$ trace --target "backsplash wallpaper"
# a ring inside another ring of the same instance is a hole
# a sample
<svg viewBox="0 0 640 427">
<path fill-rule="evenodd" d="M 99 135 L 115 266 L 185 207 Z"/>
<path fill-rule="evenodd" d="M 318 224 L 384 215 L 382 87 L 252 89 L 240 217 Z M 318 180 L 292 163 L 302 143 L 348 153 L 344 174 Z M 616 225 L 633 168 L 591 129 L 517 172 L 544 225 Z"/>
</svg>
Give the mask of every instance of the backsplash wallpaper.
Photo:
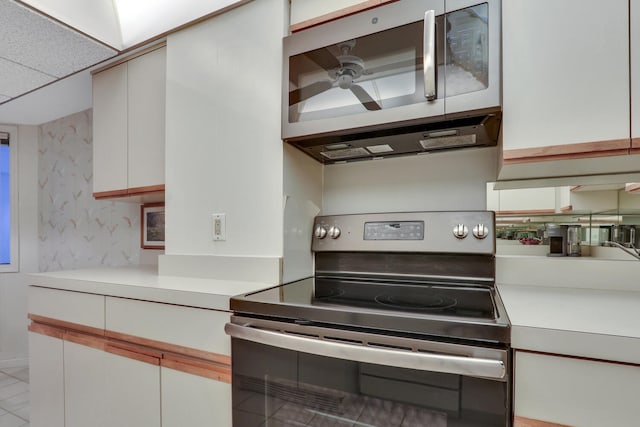
<svg viewBox="0 0 640 427">
<path fill-rule="evenodd" d="M 71 269 L 138 264 L 140 257 L 140 218 L 139 205 L 135 203 L 108 201 L 96 201 L 92 195 L 93 182 L 92 111 L 88 110 L 41 125 L 39 129 L 39 171 L 38 175 L 39 193 L 39 268 L 41 272 Z"/>
</svg>

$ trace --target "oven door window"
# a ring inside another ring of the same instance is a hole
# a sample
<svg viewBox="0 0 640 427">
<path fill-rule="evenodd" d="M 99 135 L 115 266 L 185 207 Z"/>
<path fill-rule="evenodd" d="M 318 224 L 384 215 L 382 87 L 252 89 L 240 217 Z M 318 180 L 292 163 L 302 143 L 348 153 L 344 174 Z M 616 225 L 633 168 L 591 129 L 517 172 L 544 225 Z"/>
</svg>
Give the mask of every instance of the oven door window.
<svg viewBox="0 0 640 427">
<path fill-rule="evenodd" d="M 317 426 L 338 427 L 346 426 L 361 427 L 439 427 L 474 426 L 479 427 L 508 426 L 510 412 L 507 408 L 508 394 L 507 382 L 354 362 L 292 351 L 238 339 L 232 339 L 233 365 L 233 427 Z"/>
</svg>

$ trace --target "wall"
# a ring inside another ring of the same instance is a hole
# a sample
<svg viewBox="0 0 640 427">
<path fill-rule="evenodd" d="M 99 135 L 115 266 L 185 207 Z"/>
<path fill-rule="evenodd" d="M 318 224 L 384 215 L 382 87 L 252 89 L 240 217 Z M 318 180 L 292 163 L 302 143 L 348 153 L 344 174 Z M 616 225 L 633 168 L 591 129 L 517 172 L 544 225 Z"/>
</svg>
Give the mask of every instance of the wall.
<svg viewBox="0 0 640 427">
<path fill-rule="evenodd" d="M 38 163 L 38 189 L 39 211 L 38 217 L 39 261 L 39 270 L 43 271 L 137 264 L 141 262 L 140 233 L 140 209 L 138 204 L 113 201 L 96 201 L 92 195 L 93 181 L 92 110 L 87 110 L 39 126 Z M 150 262 L 148 256 L 141 261 Z"/>
<path fill-rule="evenodd" d="M 486 182 L 493 180 L 496 174 L 497 151 L 496 147 L 431 153 L 426 155 L 332 165 L 325 167 L 324 180 L 322 214 L 331 214 L 366 212 L 386 212 L 432 210 L 486 210 Z"/>
<path fill-rule="evenodd" d="M 242 259 L 243 268 L 234 269 L 235 278 L 242 279 L 243 272 L 254 269 L 254 263 L 266 258 L 274 265 L 279 263 L 282 256 L 283 188 L 282 180 L 283 156 L 280 134 L 281 41 L 287 24 L 287 2 L 283 0 L 262 0 L 249 3 L 168 37 L 167 45 L 166 140 L 166 256 L 160 259 L 160 272 L 172 274 L 190 274 L 194 271 L 180 271 L 183 255 L 201 259 L 207 275 L 222 277 L 227 258 Z M 212 213 L 226 213 L 226 241 L 212 241 Z"/>
<path fill-rule="evenodd" d="M 19 273 L 0 273 L 0 367 L 17 366 L 26 365 L 28 352 L 27 337 L 27 279 L 26 274 L 38 271 L 37 207 L 38 203 L 37 167 L 38 149 L 38 128 L 34 126 L 19 126 L 17 146 L 18 151 L 19 233 Z"/>
</svg>

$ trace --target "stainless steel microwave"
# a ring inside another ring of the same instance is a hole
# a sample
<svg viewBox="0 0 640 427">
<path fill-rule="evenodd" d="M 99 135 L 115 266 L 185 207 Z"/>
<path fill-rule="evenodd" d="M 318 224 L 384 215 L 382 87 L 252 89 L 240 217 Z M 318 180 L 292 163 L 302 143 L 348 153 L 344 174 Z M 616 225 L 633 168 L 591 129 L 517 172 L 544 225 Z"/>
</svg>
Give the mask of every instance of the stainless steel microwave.
<svg viewBox="0 0 640 427">
<path fill-rule="evenodd" d="M 501 107 L 501 0 L 400 0 L 395 2 L 300 31 L 284 38 L 282 132 L 282 139 L 301 148 L 320 161 L 327 162 L 376 157 L 435 149 L 472 145 L 494 145 L 497 138 Z M 398 136 L 411 135 L 411 146 L 395 147 L 393 141 L 403 139 Z M 486 133 L 480 136 L 478 128 Z"/>
</svg>

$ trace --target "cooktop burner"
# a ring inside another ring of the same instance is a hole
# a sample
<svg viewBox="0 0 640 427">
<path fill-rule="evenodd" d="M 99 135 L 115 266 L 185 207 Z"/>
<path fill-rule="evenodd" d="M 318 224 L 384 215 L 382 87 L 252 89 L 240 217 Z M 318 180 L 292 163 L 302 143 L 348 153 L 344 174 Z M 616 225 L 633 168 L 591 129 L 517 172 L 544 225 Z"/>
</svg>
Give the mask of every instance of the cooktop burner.
<svg viewBox="0 0 640 427">
<path fill-rule="evenodd" d="M 316 278 L 311 304 L 333 304 L 383 310 L 402 312 L 440 314 L 485 319 L 492 319 L 496 317 L 495 309 L 490 290 L 487 286 L 475 286 L 455 284 L 421 283 L 393 283 L 358 280 L 323 278 Z"/>
</svg>

